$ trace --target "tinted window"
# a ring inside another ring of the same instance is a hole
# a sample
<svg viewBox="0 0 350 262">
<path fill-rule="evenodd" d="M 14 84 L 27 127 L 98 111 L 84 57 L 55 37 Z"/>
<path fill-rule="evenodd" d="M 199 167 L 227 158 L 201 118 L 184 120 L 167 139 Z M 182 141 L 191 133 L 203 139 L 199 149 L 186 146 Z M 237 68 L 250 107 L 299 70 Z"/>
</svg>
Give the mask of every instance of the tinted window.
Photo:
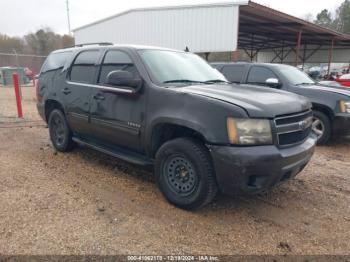
<svg viewBox="0 0 350 262">
<path fill-rule="evenodd" d="M 131 72 L 134 76 L 138 75 L 137 70 L 130 57 L 125 53 L 121 51 L 108 51 L 105 57 L 101 67 L 98 83 L 105 84 L 107 83 L 107 76 L 111 71 L 122 70 Z"/>
<path fill-rule="evenodd" d="M 222 72 L 224 75 L 230 82 L 239 83 L 241 82 L 244 72 L 244 65 L 231 65 L 229 66 L 224 66 L 224 69 L 223 67 Z"/>
<path fill-rule="evenodd" d="M 258 84 L 265 84 L 266 80 L 270 78 L 277 78 L 277 77 L 270 69 L 262 67 L 253 66 L 249 72 L 247 83 Z"/>
<path fill-rule="evenodd" d="M 79 54 L 76 58 L 72 66 L 70 76 L 71 81 L 77 82 L 90 83 L 94 83 L 94 79 L 96 71 L 96 65 L 95 65 L 99 56 L 99 51 L 95 50 L 91 50 L 93 51 L 86 51 L 79 53 Z"/>
<path fill-rule="evenodd" d="M 44 73 L 48 71 L 55 70 L 63 68 L 66 62 L 70 57 L 71 56 L 71 52 L 63 52 L 59 53 L 53 53 L 48 56 L 43 65 L 41 71 L 41 73 Z"/>
</svg>

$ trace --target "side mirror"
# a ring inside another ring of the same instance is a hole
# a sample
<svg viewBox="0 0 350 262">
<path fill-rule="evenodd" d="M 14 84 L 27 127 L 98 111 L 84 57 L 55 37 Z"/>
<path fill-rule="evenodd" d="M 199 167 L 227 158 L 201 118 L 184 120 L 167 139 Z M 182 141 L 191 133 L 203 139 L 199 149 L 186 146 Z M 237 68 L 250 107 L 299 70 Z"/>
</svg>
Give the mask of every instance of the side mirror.
<svg viewBox="0 0 350 262">
<path fill-rule="evenodd" d="M 280 88 L 281 85 L 280 84 L 278 79 L 276 78 L 268 78 L 265 82 L 266 85 L 273 88 Z"/>
<path fill-rule="evenodd" d="M 111 71 L 107 76 L 107 84 L 113 86 L 125 89 L 130 89 L 135 93 L 141 88 L 142 82 L 141 78 L 137 77 L 136 77 L 130 72 L 121 70 L 117 70 L 115 71 Z"/>
</svg>

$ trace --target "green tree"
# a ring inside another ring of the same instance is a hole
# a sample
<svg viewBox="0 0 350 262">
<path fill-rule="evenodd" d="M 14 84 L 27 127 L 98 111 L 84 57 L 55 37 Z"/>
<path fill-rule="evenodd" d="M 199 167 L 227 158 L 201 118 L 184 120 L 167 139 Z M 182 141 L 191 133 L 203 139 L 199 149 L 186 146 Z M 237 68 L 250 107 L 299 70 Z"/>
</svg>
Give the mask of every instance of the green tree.
<svg viewBox="0 0 350 262">
<path fill-rule="evenodd" d="M 73 37 L 69 35 L 63 35 L 61 41 L 62 41 L 61 45 L 62 43 L 62 48 L 72 46 L 74 45 L 75 41 Z"/>
<path fill-rule="evenodd" d="M 338 8 L 336 12 L 336 17 L 334 21 L 334 26 L 337 31 L 344 33 L 350 34 L 350 2 L 349 0 L 345 0 Z"/>
<path fill-rule="evenodd" d="M 34 33 L 31 33 L 24 36 L 25 41 L 32 53 L 40 55 L 47 55 L 52 51 L 60 48 L 60 39 L 61 37 L 53 32 L 52 30 L 48 28 L 44 28 L 39 30 Z"/>
<path fill-rule="evenodd" d="M 5 35 L 0 34 L 0 52 L 11 53 L 15 52 L 14 51 L 18 53 L 22 52 L 24 48 L 24 41 L 20 38 L 16 37 L 12 37 Z"/>
<path fill-rule="evenodd" d="M 332 16 L 330 12 L 326 9 L 324 9 L 319 13 L 317 14 L 316 19 L 315 21 L 314 19 L 314 23 L 321 26 L 329 28 L 332 28 L 333 24 Z"/>
<path fill-rule="evenodd" d="M 62 48 L 74 45 L 74 38 L 68 35 L 64 35 L 62 36 L 53 32 L 50 28 L 44 28 L 32 33 L 28 34 L 24 36 L 25 41 L 30 51 L 35 54 L 42 55 L 48 55 L 51 51 Z"/>
</svg>

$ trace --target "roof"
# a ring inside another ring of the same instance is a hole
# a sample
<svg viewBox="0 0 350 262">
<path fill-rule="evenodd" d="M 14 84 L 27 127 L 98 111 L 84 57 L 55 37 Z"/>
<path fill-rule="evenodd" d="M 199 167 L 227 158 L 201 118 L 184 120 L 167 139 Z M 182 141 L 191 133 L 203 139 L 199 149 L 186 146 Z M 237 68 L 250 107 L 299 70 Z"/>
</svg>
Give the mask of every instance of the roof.
<svg viewBox="0 0 350 262">
<path fill-rule="evenodd" d="M 336 46 L 350 46 L 350 35 L 343 34 L 338 32 L 315 24 L 259 4 L 249 1 L 247 5 L 240 6 L 239 42 L 238 47 L 252 49 L 267 49 L 285 46 L 295 46 L 299 32 L 301 32 L 301 44 L 316 45 L 330 45 L 332 38 L 336 41 Z"/>
</svg>

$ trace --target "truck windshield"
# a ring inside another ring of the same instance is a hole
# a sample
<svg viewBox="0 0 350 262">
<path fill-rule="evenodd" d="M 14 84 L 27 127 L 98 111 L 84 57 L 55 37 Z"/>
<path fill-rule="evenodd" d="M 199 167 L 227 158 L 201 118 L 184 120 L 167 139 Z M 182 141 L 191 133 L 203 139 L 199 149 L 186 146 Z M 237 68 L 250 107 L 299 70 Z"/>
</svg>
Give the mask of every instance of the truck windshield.
<svg viewBox="0 0 350 262">
<path fill-rule="evenodd" d="M 307 74 L 294 67 L 285 65 L 282 65 L 278 67 L 278 69 L 282 75 L 283 74 L 292 85 L 310 85 L 315 83 Z"/>
<path fill-rule="evenodd" d="M 177 85 L 205 83 L 206 84 L 222 82 L 228 82 L 222 74 L 212 67 L 201 58 L 195 54 L 182 52 L 162 50 L 141 50 L 140 53 L 142 59 L 151 75 L 152 81 L 162 85 L 167 84 Z"/>
</svg>

